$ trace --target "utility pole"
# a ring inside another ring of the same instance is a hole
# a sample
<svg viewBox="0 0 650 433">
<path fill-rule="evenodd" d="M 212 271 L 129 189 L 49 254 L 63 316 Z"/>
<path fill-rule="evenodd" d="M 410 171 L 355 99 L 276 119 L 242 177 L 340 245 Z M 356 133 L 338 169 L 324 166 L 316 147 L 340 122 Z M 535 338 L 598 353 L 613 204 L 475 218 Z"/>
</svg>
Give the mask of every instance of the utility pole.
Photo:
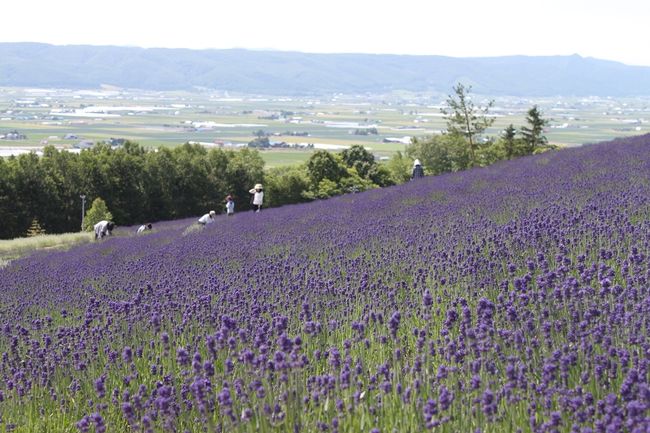
<svg viewBox="0 0 650 433">
<path fill-rule="evenodd" d="M 85 215 L 85 202 L 86 196 L 85 194 L 81 194 L 80 197 L 82 201 L 82 208 L 81 225 L 81 229 L 83 232 L 83 226 Z"/>
</svg>

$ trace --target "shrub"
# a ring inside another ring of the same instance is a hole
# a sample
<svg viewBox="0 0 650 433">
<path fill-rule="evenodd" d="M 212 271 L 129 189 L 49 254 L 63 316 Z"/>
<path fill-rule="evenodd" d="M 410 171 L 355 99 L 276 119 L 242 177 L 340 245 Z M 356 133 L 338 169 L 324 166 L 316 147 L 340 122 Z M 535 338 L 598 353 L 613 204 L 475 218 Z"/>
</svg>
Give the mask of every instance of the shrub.
<svg viewBox="0 0 650 433">
<path fill-rule="evenodd" d="M 103 220 L 112 220 L 113 218 L 112 214 L 109 210 L 104 200 L 98 197 L 93 202 L 91 208 L 87 212 L 83 221 L 82 228 L 83 231 L 92 231 L 95 224 Z"/>
</svg>

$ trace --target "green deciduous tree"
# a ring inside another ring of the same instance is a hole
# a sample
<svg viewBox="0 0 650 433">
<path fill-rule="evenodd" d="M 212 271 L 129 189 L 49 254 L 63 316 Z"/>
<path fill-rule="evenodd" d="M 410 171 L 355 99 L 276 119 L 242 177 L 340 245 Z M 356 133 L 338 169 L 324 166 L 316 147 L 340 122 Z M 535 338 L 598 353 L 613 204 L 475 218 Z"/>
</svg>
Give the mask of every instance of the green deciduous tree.
<svg viewBox="0 0 650 433">
<path fill-rule="evenodd" d="M 39 217 L 39 221 L 50 233 L 78 231 L 80 222 L 79 215 L 80 211 L 79 190 L 81 180 L 78 168 L 79 156 L 72 153 L 59 151 L 52 146 L 48 146 L 43 149 L 43 154 L 39 162 L 45 185 L 50 191 L 50 199 L 46 202 L 41 202 L 39 206 L 41 210 Z"/>
<path fill-rule="evenodd" d="M 0 221 L 3 221 L 0 225 L 0 238 L 4 239 L 14 237 L 20 234 L 19 213 L 19 204 L 17 200 L 15 188 L 15 175 L 14 164 L 4 158 L 0 158 Z"/>
<path fill-rule="evenodd" d="M 305 165 L 287 168 L 283 167 L 271 168 L 265 175 L 265 189 L 269 206 L 277 206 L 308 201 L 309 197 L 305 193 L 310 190 L 310 180 Z"/>
<path fill-rule="evenodd" d="M 447 172 L 463 170 L 470 166 L 470 154 L 464 137 L 456 134 L 448 134 L 419 139 L 414 139 L 412 143 L 407 148 L 406 153 L 412 159 L 419 159 L 428 175 L 435 175 Z"/>
<path fill-rule="evenodd" d="M 318 184 L 313 192 L 310 196 L 313 198 L 325 199 L 337 195 L 341 194 L 344 192 L 340 185 L 333 181 L 324 177 Z"/>
<path fill-rule="evenodd" d="M 319 184 L 323 179 L 327 179 L 337 184 L 342 178 L 348 174 L 345 166 L 340 156 L 324 150 L 320 150 L 313 153 L 309 159 L 306 165 L 311 182 L 315 186 Z"/>
<path fill-rule="evenodd" d="M 371 180 L 360 175 L 355 168 L 349 168 L 347 175 L 340 180 L 339 185 L 343 193 L 352 192 L 359 192 L 378 187 Z"/>
<path fill-rule="evenodd" d="M 180 217 L 189 215 L 195 215 L 204 213 L 213 207 L 213 204 L 217 197 L 211 196 L 210 184 L 208 176 L 209 168 L 206 161 L 208 151 L 200 145 L 187 143 L 179 147 L 173 149 L 176 171 L 176 177 L 171 187 L 171 194 L 173 198 L 173 210 L 175 217 Z"/>
<path fill-rule="evenodd" d="M 375 159 L 373 154 L 366 150 L 364 146 L 358 145 L 354 145 L 347 149 L 346 149 L 340 154 L 343 161 L 348 168 L 355 168 L 360 176 L 366 177 L 371 168 L 376 164 Z"/>
<path fill-rule="evenodd" d="M 98 197 L 93 200 L 91 208 L 87 212 L 84 219 L 82 229 L 84 231 L 92 231 L 95 224 L 103 220 L 112 221 L 113 219 L 113 215 L 109 210 L 104 200 Z"/>
<path fill-rule="evenodd" d="M 146 213 L 146 189 L 143 176 L 144 166 L 143 149 L 137 144 L 127 142 L 124 146 L 112 152 L 111 157 L 107 159 L 106 176 L 109 184 L 111 205 L 115 220 L 120 222 L 135 221 L 144 221 Z"/>
<path fill-rule="evenodd" d="M 395 184 L 388 169 L 377 163 L 373 154 L 367 150 L 364 146 L 358 145 L 354 145 L 340 153 L 340 155 L 349 172 L 353 168 L 362 179 L 368 180 L 375 185 L 380 186 L 387 186 Z"/>
<path fill-rule="evenodd" d="M 395 184 L 400 184 L 405 183 L 409 181 L 411 177 L 412 171 L 413 160 L 409 158 L 402 154 L 403 153 L 399 151 L 394 154 L 386 164 L 385 168 L 386 167 L 390 174 L 391 178 Z"/>
<path fill-rule="evenodd" d="M 161 148 L 156 152 L 148 152 L 144 158 L 144 170 L 142 174 L 146 188 L 145 200 L 147 211 L 148 220 L 155 221 L 172 219 L 179 216 L 176 215 L 175 200 L 173 194 L 173 186 L 178 176 L 175 156 L 171 149 L 167 148 Z"/>
<path fill-rule="evenodd" d="M 365 178 L 372 182 L 375 186 L 384 187 L 394 185 L 397 183 L 393 178 L 391 173 L 389 169 L 384 165 L 375 163 L 375 164 L 371 166 L 366 175 Z"/>
<path fill-rule="evenodd" d="M 458 83 L 453 89 L 454 95 L 449 95 L 446 101 L 446 108 L 441 109 L 447 122 L 447 133 L 453 135 L 461 136 L 466 140 L 469 154 L 469 167 L 480 165 L 477 153 L 479 148 L 483 143 L 481 140 L 481 134 L 494 123 L 494 118 L 488 116 L 489 110 L 494 104 L 493 100 L 489 101 L 484 107 L 479 107 L 475 106 L 469 94 L 471 90 L 471 86 L 465 87 L 462 83 Z"/>
<path fill-rule="evenodd" d="M 10 159 L 9 163 L 13 165 L 14 175 L 12 179 L 16 212 L 18 231 L 14 236 L 21 236 L 26 232 L 33 218 L 38 218 L 41 224 L 48 232 L 52 232 L 50 222 L 54 221 L 56 217 L 52 211 L 58 208 L 59 201 L 55 186 L 52 182 L 52 178 L 46 175 L 41 164 L 41 158 L 34 153 L 21 155 L 14 159 Z"/>
</svg>

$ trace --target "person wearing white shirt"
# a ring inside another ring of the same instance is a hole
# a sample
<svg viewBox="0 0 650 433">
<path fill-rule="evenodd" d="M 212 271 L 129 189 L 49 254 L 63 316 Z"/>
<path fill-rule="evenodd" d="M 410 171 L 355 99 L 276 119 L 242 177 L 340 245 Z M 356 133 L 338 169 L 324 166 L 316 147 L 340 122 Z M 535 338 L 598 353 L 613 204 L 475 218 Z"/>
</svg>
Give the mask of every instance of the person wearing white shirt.
<svg viewBox="0 0 650 433">
<path fill-rule="evenodd" d="M 257 183 L 253 189 L 249 190 L 249 193 L 253 195 L 253 201 L 252 201 L 254 212 L 260 212 L 263 204 L 264 194 L 263 188 L 262 184 Z"/>
<path fill-rule="evenodd" d="M 230 216 L 234 214 L 235 203 L 231 195 L 228 195 L 226 198 L 226 211 L 228 216 Z"/>
<path fill-rule="evenodd" d="M 152 230 L 152 225 L 153 224 L 149 223 L 140 226 L 137 231 L 137 234 L 140 234 L 146 231 L 147 230 Z"/>
<path fill-rule="evenodd" d="M 114 227 L 114 223 L 106 220 L 103 220 L 94 225 L 95 239 L 101 239 L 106 236 L 110 236 Z"/>
<path fill-rule="evenodd" d="M 210 212 L 206 214 L 199 218 L 198 223 L 201 225 L 205 225 L 210 224 L 214 222 L 214 217 L 217 213 L 213 210 L 210 211 Z"/>
</svg>

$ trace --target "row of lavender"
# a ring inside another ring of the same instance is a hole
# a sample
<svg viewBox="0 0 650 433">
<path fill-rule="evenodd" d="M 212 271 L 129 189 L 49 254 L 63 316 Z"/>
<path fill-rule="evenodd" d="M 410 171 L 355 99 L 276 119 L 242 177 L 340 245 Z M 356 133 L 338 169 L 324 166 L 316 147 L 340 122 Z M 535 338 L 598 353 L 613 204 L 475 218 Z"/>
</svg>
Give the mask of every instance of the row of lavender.
<svg viewBox="0 0 650 433">
<path fill-rule="evenodd" d="M 192 220 L 156 224 L 157 232 L 138 237 L 118 237 L 65 252 L 35 254 L 0 271 L 0 431 L 243 431 L 414 432 L 429 429 L 452 432 L 647 432 L 650 427 L 650 135 L 541 155 L 473 170 L 314 203 L 221 218 L 201 231 L 187 230 Z"/>
</svg>

